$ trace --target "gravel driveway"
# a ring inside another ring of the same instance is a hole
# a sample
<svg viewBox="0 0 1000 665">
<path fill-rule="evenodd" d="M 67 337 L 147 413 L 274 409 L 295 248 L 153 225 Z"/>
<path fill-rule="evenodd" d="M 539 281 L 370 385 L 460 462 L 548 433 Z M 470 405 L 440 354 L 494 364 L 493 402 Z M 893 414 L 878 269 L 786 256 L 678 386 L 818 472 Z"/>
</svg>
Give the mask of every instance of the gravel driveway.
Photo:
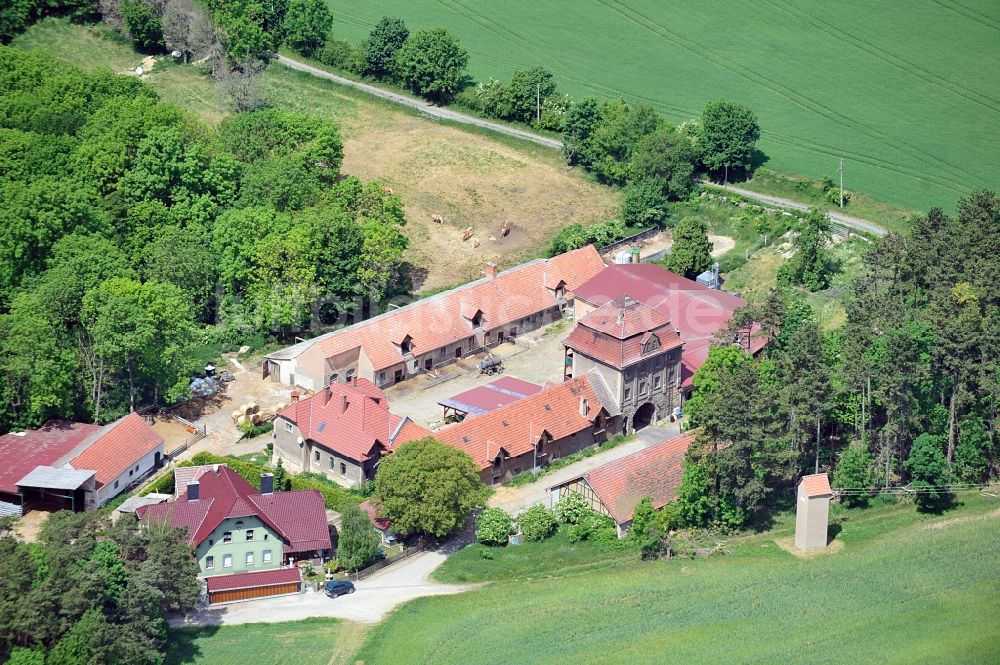
<svg viewBox="0 0 1000 665">
<path fill-rule="evenodd" d="M 305 592 L 293 595 L 213 606 L 170 621 L 174 627 L 253 623 L 270 623 L 292 621 L 315 617 L 332 617 L 365 623 L 377 623 L 399 605 L 413 599 L 425 596 L 453 594 L 474 588 L 478 585 L 447 585 L 431 581 L 429 576 L 448 556 L 443 550 L 421 553 L 356 583 L 356 593 L 330 599 L 322 592 Z"/>
</svg>

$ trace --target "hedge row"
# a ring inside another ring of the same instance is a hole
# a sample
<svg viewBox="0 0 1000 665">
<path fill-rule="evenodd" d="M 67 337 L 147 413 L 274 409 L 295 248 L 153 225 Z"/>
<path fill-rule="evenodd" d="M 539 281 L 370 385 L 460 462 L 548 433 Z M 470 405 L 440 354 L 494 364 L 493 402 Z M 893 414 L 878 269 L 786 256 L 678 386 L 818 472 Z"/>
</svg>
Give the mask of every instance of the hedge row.
<svg viewBox="0 0 1000 665">
<path fill-rule="evenodd" d="M 312 474 L 290 475 L 289 475 L 292 490 L 302 490 L 311 489 L 319 491 L 323 495 L 326 508 L 340 512 L 345 502 L 359 504 L 363 499 L 326 479 Z M 225 464 L 256 488 L 260 489 L 260 476 L 264 473 L 273 472 L 273 468 L 264 464 L 245 461 L 231 456 L 221 456 L 206 452 L 200 452 L 193 456 L 191 460 L 178 463 L 178 467 Z M 173 468 L 169 468 L 142 490 L 141 494 L 158 493 L 172 494 L 174 490 L 174 477 Z"/>
</svg>

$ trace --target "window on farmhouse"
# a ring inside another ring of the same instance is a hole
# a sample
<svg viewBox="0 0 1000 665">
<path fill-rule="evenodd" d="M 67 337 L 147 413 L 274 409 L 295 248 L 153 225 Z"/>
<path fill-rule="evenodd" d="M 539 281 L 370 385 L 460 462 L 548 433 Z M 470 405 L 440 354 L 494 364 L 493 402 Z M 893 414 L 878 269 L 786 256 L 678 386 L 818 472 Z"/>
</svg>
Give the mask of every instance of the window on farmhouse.
<svg viewBox="0 0 1000 665">
<path fill-rule="evenodd" d="M 661 377 L 660 375 L 656 375 L 653 379 L 653 385 L 654 389 L 658 389 L 660 387 L 661 383 Z"/>
<path fill-rule="evenodd" d="M 246 552 L 245 555 L 245 565 L 253 565 L 254 563 L 254 553 L 252 552 Z"/>
<path fill-rule="evenodd" d="M 254 530 L 249 528 L 246 532 L 246 541 L 253 541 L 254 539 Z"/>
<path fill-rule="evenodd" d="M 223 557 L 222 567 L 227 568 L 232 566 L 232 554 L 224 554 Z"/>
<path fill-rule="evenodd" d="M 213 569 L 214 567 L 214 556 L 207 556 L 205 560 L 205 565 L 206 569 Z"/>
<path fill-rule="evenodd" d="M 270 563 L 272 559 L 272 551 L 269 549 L 267 549 L 262 551 L 262 562 L 266 563 Z"/>
<path fill-rule="evenodd" d="M 625 387 L 624 392 L 624 400 L 629 400 L 631 396 L 631 388 L 629 387 Z"/>
<path fill-rule="evenodd" d="M 316 462 L 319 462 L 320 460 L 320 453 L 319 451 L 315 451 L 314 454 L 314 458 Z"/>
<path fill-rule="evenodd" d="M 347 467 L 346 463 L 341 462 L 340 465 L 340 474 L 342 475 L 346 475 L 347 471 Z"/>
<path fill-rule="evenodd" d="M 335 469 L 336 465 L 336 461 L 334 457 L 331 455 L 329 459 L 329 463 L 330 467 L 331 470 Z"/>
<path fill-rule="evenodd" d="M 223 542 L 226 543 L 230 543 L 232 540 L 232 535 L 231 531 L 226 531 L 223 535 Z"/>
<path fill-rule="evenodd" d="M 286 421 L 284 425 L 287 432 L 291 432 L 293 431 L 293 427 L 291 423 L 291 422 Z"/>
</svg>

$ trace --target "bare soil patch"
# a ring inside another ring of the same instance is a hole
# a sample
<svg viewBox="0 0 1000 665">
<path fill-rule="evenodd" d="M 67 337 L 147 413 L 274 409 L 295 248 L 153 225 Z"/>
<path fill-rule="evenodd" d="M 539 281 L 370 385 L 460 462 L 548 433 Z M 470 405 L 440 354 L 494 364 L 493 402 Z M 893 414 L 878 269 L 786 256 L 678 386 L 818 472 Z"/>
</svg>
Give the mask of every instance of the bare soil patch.
<svg viewBox="0 0 1000 665">
<path fill-rule="evenodd" d="M 808 559 L 823 555 L 836 553 L 842 550 L 844 546 L 843 541 L 835 539 L 828 543 L 826 548 L 803 551 L 797 548 L 794 543 L 794 537 L 785 537 L 787 538 L 775 539 L 774 541 L 781 549 L 799 558 Z"/>
<path fill-rule="evenodd" d="M 716 258 L 721 256 L 731 250 L 735 247 L 735 240 L 729 236 L 714 235 L 708 234 L 707 239 L 713 244 L 713 248 L 711 255 Z"/>
<path fill-rule="evenodd" d="M 586 180 L 555 161 L 545 148 L 519 150 L 485 136 L 399 113 L 391 113 L 392 121 L 386 124 L 361 121 L 367 126 L 351 132 L 352 119 L 346 119 L 344 171 L 366 179 L 379 179 L 403 198 L 409 220 L 406 232 L 411 241 L 406 258 L 414 265 L 428 270 L 422 281 L 414 285 L 420 291 L 461 283 L 481 276 L 484 263 L 491 260 L 504 268 L 541 255 L 556 232 L 572 222 L 588 222 L 616 215 L 617 193 Z M 508 236 L 501 237 L 500 228 L 507 219 L 514 225 Z M 434 213 L 444 218 L 442 224 L 431 221 Z M 463 241 L 463 232 L 471 227 L 471 238 Z"/>
<path fill-rule="evenodd" d="M 163 415 L 156 415 L 152 427 L 158 434 L 164 438 L 164 449 L 166 454 L 170 454 L 192 436 L 181 423 L 174 421 Z"/>
</svg>

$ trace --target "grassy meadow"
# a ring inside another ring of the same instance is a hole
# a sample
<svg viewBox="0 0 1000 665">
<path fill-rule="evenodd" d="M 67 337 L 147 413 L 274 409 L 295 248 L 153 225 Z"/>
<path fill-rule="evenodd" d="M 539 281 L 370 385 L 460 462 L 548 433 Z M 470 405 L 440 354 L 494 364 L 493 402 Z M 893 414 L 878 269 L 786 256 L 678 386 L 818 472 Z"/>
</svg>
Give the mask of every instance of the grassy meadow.
<svg viewBox="0 0 1000 665">
<path fill-rule="evenodd" d="M 952 209 L 958 197 L 976 187 L 1000 187 L 1000 85 L 996 76 L 1000 53 L 1000 4 L 992 0 L 935 0 L 823 3 L 804 0 L 726 1 L 699 5 L 673 0 L 585 0 L 572 4 L 523 0 L 476 3 L 465 0 L 410 2 L 406 0 L 330 0 L 335 35 L 360 41 L 382 15 L 400 16 L 412 30 L 439 25 L 454 31 L 470 53 L 470 71 L 477 80 L 508 79 L 514 69 L 542 65 L 554 72 L 561 90 L 576 96 L 621 97 L 649 102 L 676 124 L 697 115 L 709 99 L 726 98 L 745 102 L 757 112 L 762 126 L 761 148 L 771 169 L 813 177 L 836 176 L 840 157 L 845 159 L 845 187 L 900 206 L 921 210 L 934 206 Z"/>
<path fill-rule="evenodd" d="M 203 664 L 208 665 L 280 665 L 286 663 L 301 665 L 345 665 L 353 662 L 350 657 L 358 647 L 366 631 L 363 625 L 331 619 L 310 619 L 296 622 L 250 624 L 196 628 L 178 628 L 169 630 L 165 665 Z"/>
<path fill-rule="evenodd" d="M 454 596 L 421 599 L 404 606 L 371 631 L 356 659 L 370 665 L 385 663 L 567 664 L 758 663 L 991 663 L 1000 647 L 1000 549 L 1000 513 L 996 499 L 968 493 L 959 498 L 964 505 L 940 516 L 918 515 L 911 503 L 888 504 L 866 510 L 835 511 L 840 529 L 832 552 L 802 558 L 786 551 L 794 531 L 790 516 L 779 519 L 772 532 L 724 541 L 724 556 L 651 562 L 605 558 L 582 570 L 570 559 L 562 570 L 554 568 L 566 544 L 556 542 L 551 556 L 531 552 L 524 558 L 544 564 L 538 576 L 491 584 L 480 590 Z M 471 549 L 468 561 L 460 551 L 439 573 L 449 579 L 509 579 L 504 551 L 490 562 Z"/>
</svg>

